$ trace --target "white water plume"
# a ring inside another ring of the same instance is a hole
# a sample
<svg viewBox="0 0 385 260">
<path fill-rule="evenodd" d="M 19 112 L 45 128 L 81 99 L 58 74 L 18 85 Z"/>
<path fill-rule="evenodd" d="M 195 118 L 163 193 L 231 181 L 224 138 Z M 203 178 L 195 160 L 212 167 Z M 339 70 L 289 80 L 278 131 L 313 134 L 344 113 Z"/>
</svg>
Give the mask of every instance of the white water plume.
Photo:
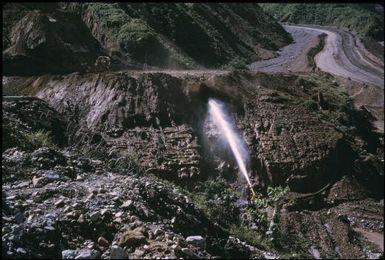
<svg viewBox="0 0 385 260">
<path fill-rule="evenodd" d="M 213 123 L 214 123 L 220 132 L 225 138 L 229 145 L 235 158 L 239 168 L 241 172 L 247 181 L 247 182 L 250 187 L 252 193 L 255 196 L 250 180 L 248 176 L 246 167 L 245 162 L 248 156 L 247 151 L 244 146 L 240 138 L 232 128 L 229 117 L 227 117 L 225 111 L 224 111 L 222 102 L 213 99 L 209 99 L 208 103 L 209 109 L 209 114 Z"/>
</svg>

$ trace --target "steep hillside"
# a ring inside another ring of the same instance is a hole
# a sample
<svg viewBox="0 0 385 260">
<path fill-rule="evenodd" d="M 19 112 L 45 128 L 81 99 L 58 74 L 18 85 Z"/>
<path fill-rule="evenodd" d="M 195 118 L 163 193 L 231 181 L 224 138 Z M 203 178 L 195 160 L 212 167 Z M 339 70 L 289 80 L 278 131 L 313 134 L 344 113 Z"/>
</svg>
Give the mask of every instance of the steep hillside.
<svg viewBox="0 0 385 260">
<path fill-rule="evenodd" d="M 220 67 L 224 65 L 240 65 L 244 62 L 272 55 L 271 50 L 275 50 L 280 46 L 287 44 L 290 38 L 284 30 L 255 4 L 186 4 L 182 3 L 158 4 L 151 3 L 139 4 L 109 4 L 94 3 L 83 5 L 83 19 L 89 27 L 93 25 L 92 32 L 99 40 L 105 33 L 113 36 L 106 42 L 102 43 L 106 49 L 111 50 L 112 45 L 124 55 L 140 62 L 146 62 L 155 66 L 188 67 L 202 66 L 207 67 Z M 165 56 L 161 59 L 156 60 L 159 54 Z M 267 32 L 263 29 L 267 27 L 271 29 Z M 100 25 L 95 28 L 95 22 Z"/>
<path fill-rule="evenodd" d="M 4 6 L 3 52 L 4 67 L 6 75 L 29 75 L 49 73 L 65 73 L 82 70 L 92 65 L 98 56 L 107 55 L 113 58 L 112 65 L 115 69 L 131 67 L 142 68 L 144 64 L 164 68 L 223 68 L 240 67 L 253 61 L 274 56 L 277 49 L 290 42 L 291 38 L 288 33 L 256 4 L 186 4 L 182 3 L 156 4 L 152 3 L 138 4 L 116 3 L 112 4 L 102 3 L 93 3 L 23 4 L 8 3 Z"/>
<path fill-rule="evenodd" d="M 342 26 L 354 30 L 362 36 L 367 36 L 379 41 L 384 41 L 384 11 L 383 6 L 376 4 L 310 4 L 306 3 L 296 4 L 282 4 L 284 3 L 274 4 L 267 3 L 265 4 L 260 4 L 263 10 L 269 13 L 282 22 L 309 24 L 327 25 Z"/>
</svg>

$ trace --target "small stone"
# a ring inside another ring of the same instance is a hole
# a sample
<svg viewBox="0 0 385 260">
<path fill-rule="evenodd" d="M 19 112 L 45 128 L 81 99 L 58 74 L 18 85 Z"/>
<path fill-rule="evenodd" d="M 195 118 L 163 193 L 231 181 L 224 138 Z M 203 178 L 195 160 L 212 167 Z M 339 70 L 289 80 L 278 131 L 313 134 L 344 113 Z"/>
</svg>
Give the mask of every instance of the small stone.
<svg viewBox="0 0 385 260">
<path fill-rule="evenodd" d="M 134 253 L 136 256 L 140 257 L 144 255 L 144 251 L 137 249 L 136 249 Z"/>
<path fill-rule="evenodd" d="M 115 214 L 116 219 L 117 218 L 122 217 L 123 213 L 124 212 L 119 212 Z"/>
<path fill-rule="evenodd" d="M 10 195 L 12 196 L 8 196 L 7 199 L 8 200 L 12 200 L 16 199 L 16 195 Z"/>
<path fill-rule="evenodd" d="M 173 235 L 167 232 L 165 234 L 165 239 L 170 240 L 172 240 L 173 239 Z"/>
<path fill-rule="evenodd" d="M 101 215 L 104 216 L 108 214 L 110 214 L 110 210 L 108 209 L 102 209 L 100 212 Z"/>
<path fill-rule="evenodd" d="M 85 201 L 85 202 L 89 201 L 94 198 L 95 195 L 92 193 L 88 195 Z"/>
<path fill-rule="evenodd" d="M 127 253 L 120 247 L 115 245 L 111 247 L 110 259 L 126 259 L 128 258 Z"/>
<path fill-rule="evenodd" d="M 75 219 L 78 215 L 79 214 L 75 211 L 72 211 L 68 213 L 65 215 L 69 218 Z"/>
<path fill-rule="evenodd" d="M 32 222 L 34 215 L 35 214 L 33 214 L 29 215 L 29 217 L 27 219 L 27 223 L 28 223 Z M 4 218 L 4 217 L 3 216 L 3 218 Z"/>
<path fill-rule="evenodd" d="M 27 252 L 22 248 L 17 248 L 16 251 L 17 253 L 22 254 L 26 254 Z"/>
<path fill-rule="evenodd" d="M 126 209 L 130 207 L 132 204 L 132 200 L 128 200 L 124 202 L 121 207 L 122 209 Z"/>
<path fill-rule="evenodd" d="M 58 200 L 56 203 L 55 201 L 55 206 L 58 207 L 62 207 L 66 204 L 65 203 L 63 199 Z"/>
<path fill-rule="evenodd" d="M 43 212 L 43 210 L 38 208 L 39 209 L 35 209 L 34 212 L 34 213 L 38 214 Z"/>
<path fill-rule="evenodd" d="M 154 233 L 155 236 L 157 237 L 165 233 L 164 232 L 164 231 L 160 229 L 156 229 Z"/>
<path fill-rule="evenodd" d="M 45 215 L 45 218 L 53 220 L 56 218 L 56 214 L 49 213 Z"/>
<path fill-rule="evenodd" d="M 108 240 L 103 237 L 99 237 L 98 240 L 98 244 L 104 247 L 108 247 L 109 245 L 109 244 Z"/>
<path fill-rule="evenodd" d="M 21 182 L 18 186 L 17 184 L 17 188 L 21 188 L 28 187 L 30 183 L 30 181 L 24 181 L 26 182 Z"/>
<path fill-rule="evenodd" d="M 38 177 L 34 176 L 32 180 L 33 186 L 36 187 L 42 187 L 43 185 L 44 177 Z"/>
<path fill-rule="evenodd" d="M 119 246 L 123 246 L 134 247 L 148 243 L 146 238 L 142 233 L 137 230 L 129 230 L 125 232 L 120 234 L 119 235 L 117 238 L 117 243 Z"/>
<path fill-rule="evenodd" d="M 116 218 L 112 221 L 118 223 L 122 223 L 122 219 L 119 217 L 120 218 Z"/>
<path fill-rule="evenodd" d="M 98 192 L 101 193 L 106 193 L 107 191 L 107 190 L 103 188 L 99 188 Z"/>
<path fill-rule="evenodd" d="M 46 226 L 43 228 L 50 231 L 54 231 L 56 229 L 54 227 L 50 226 Z"/>
<path fill-rule="evenodd" d="M 96 221 L 101 217 L 100 211 L 99 213 L 98 211 L 93 213 L 90 215 L 90 217 L 91 221 L 95 222 Z"/>
<path fill-rule="evenodd" d="M 135 228 L 138 227 L 142 227 L 143 226 L 143 222 L 139 220 L 136 220 L 133 224 L 133 225 Z"/>
<path fill-rule="evenodd" d="M 94 242 L 90 242 L 87 246 L 88 249 L 92 249 L 96 248 L 96 244 Z"/>
</svg>

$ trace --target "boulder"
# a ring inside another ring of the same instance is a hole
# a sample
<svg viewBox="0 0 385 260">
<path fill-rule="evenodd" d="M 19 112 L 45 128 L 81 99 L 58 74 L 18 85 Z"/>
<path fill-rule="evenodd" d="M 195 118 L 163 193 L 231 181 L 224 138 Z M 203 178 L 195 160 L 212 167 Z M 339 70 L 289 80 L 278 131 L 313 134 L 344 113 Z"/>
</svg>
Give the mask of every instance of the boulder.
<svg viewBox="0 0 385 260">
<path fill-rule="evenodd" d="M 111 247 L 110 259 L 127 259 L 128 257 L 127 253 L 120 247 L 115 245 Z"/>
<path fill-rule="evenodd" d="M 186 238 L 187 243 L 188 243 L 192 245 L 201 249 L 201 250 L 205 250 L 206 246 L 206 239 L 199 235 L 195 236 L 190 236 Z"/>
<path fill-rule="evenodd" d="M 62 251 L 62 259 L 97 259 L 101 256 L 100 255 L 99 251 L 95 250 L 86 249 L 83 249 L 79 250 L 66 250 Z"/>
</svg>

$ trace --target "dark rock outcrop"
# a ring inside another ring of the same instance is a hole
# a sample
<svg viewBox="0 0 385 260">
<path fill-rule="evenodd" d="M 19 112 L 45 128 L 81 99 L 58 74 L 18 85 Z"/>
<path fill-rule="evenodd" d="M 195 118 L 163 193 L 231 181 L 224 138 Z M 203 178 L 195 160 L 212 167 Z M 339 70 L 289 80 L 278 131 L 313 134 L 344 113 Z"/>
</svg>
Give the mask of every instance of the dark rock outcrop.
<svg viewBox="0 0 385 260">
<path fill-rule="evenodd" d="M 224 102 L 249 148 L 251 174 L 257 193 L 268 194 L 268 186 L 289 186 L 290 192 L 276 208 L 268 207 L 264 209 L 279 227 L 271 238 L 272 245 L 284 242 L 305 256 L 340 257 L 374 257 L 383 252 L 375 246 L 384 227 L 377 199 L 383 197 L 383 189 L 377 184 L 383 182 L 383 162 L 373 151 L 381 149 L 379 140 L 370 143 L 347 116 L 355 113 L 352 107 L 345 106 L 347 97 L 339 93 L 338 86 L 331 85 L 327 76 L 316 74 L 317 81 L 299 76 L 273 75 L 238 71 L 234 72 L 207 73 L 193 72 L 148 73 L 132 72 L 108 73 L 75 73 L 70 75 L 7 79 L 4 89 L 41 98 L 49 104 L 35 98 L 15 98 L 3 101 L 9 119 L 12 106 L 18 106 L 23 113 L 14 112 L 15 122 L 19 120 L 33 129 L 41 127 L 28 120 L 42 114 L 46 117 L 45 124 L 63 116 L 68 124 L 69 148 L 62 150 L 44 147 L 32 151 L 25 151 L 19 146 L 3 151 L 3 188 L 5 192 L 3 249 L 6 257 L 59 257 L 63 253 L 96 255 L 95 249 L 103 257 L 120 255 L 133 258 L 150 257 L 194 257 L 207 258 L 215 255 L 223 257 L 270 257 L 280 255 L 255 248 L 229 235 L 229 231 L 212 222 L 192 201 L 189 194 L 178 191 L 176 183 L 187 189 L 192 188 L 201 180 L 213 175 L 221 175 L 234 184 L 230 189 L 241 190 L 243 184 L 236 182 L 238 171 L 231 152 L 218 145 L 219 134 L 205 118 L 208 98 L 214 97 Z M 258 219 L 245 217 L 249 206 L 234 194 L 229 195 L 219 183 L 210 199 L 211 206 L 228 213 L 226 203 L 239 199 L 236 218 L 250 224 L 250 230 L 264 230 L 265 225 Z M 307 104 L 321 89 L 328 106 L 328 110 L 320 110 Z M 188 236 L 200 236 L 206 240 L 206 250 L 185 241 Z M 85 147 L 100 152 L 98 159 L 85 157 Z M 365 238 L 369 229 L 374 232 L 374 237 Z M 19 127 L 17 123 L 8 123 L 10 128 Z M 171 182 L 161 181 L 151 174 Z M 35 106 L 39 109 L 22 109 Z M 78 141 L 74 136 L 86 141 Z"/>
<path fill-rule="evenodd" d="M 65 118 L 59 113 L 53 109 L 44 101 L 37 98 L 11 97 L 3 97 L 2 110 L 3 108 L 3 120 L 2 124 L 3 128 L 2 141 L 2 149 L 3 151 L 8 148 L 16 146 L 28 146 L 28 142 L 26 134 L 31 134 L 40 130 L 50 133 L 54 143 L 60 146 L 63 146 L 67 144 L 67 130 Z"/>
<path fill-rule="evenodd" d="M 22 85 L 20 92 L 33 94 L 47 101 L 56 109 L 62 113 L 77 118 L 76 122 L 83 128 L 98 132 L 101 139 L 106 140 L 108 148 L 119 150 L 128 150 L 137 153 L 140 163 L 146 171 L 151 172 L 168 179 L 193 179 L 201 175 L 202 164 L 212 160 L 224 160 L 220 152 L 214 152 L 214 157 L 207 159 L 203 152 L 208 145 L 204 134 L 205 103 L 210 96 L 222 99 L 232 108 L 239 128 L 243 131 L 250 150 L 251 162 L 255 177 L 261 188 L 270 185 L 289 185 L 292 191 L 303 192 L 315 192 L 328 183 L 352 171 L 353 160 L 358 156 L 345 137 L 347 131 L 338 130 L 333 123 L 322 120 L 304 105 L 286 105 L 295 99 L 306 104 L 311 97 L 319 92 L 317 84 L 291 76 L 284 76 L 273 78 L 261 73 L 226 73 L 212 76 L 198 73 L 187 75 L 182 74 L 146 73 L 127 72 L 123 73 L 83 74 L 76 73 L 65 76 L 45 76 L 37 78 L 32 82 L 25 78 L 26 85 Z M 330 103 L 327 113 L 332 114 L 336 104 Z M 305 90 L 298 88 L 296 84 L 307 85 Z M 284 89 L 281 84 L 290 84 Z M 202 86 L 194 90 L 193 85 Z"/>
<path fill-rule="evenodd" d="M 3 13 L 3 66 L 5 75 L 37 75 L 47 73 L 59 74 L 82 70 L 85 64 L 94 63 L 97 57 L 101 52 L 100 45 L 93 37 L 81 19 L 75 15 L 53 8 L 49 8 L 43 4 L 32 5 L 17 3 L 8 3 L 4 6 Z"/>
</svg>

